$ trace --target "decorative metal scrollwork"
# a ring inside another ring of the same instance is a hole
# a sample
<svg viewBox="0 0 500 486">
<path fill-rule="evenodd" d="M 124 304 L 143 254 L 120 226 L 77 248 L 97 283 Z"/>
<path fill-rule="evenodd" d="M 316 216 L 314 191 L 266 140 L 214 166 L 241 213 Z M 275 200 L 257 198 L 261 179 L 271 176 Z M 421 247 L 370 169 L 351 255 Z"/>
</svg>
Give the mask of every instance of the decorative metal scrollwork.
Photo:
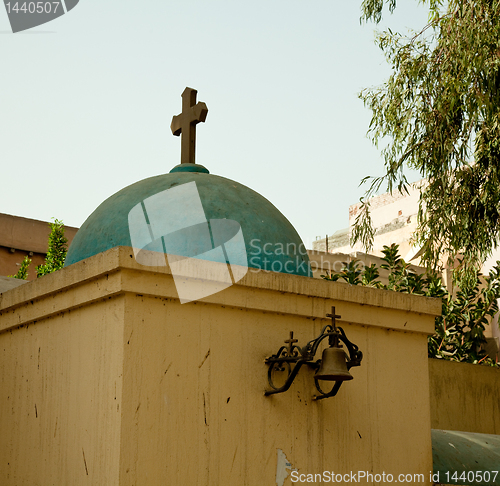
<svg viewBox="0 0 500 486">
<path fill-rule="evenodd" d="M 348 371 L 351 367 L 360 366 L 363 355 L 356 345 L 349 341 L 343 329 L 336 326 L 335 319 L 341 317 L 335 314 L 335 307 L 332 307 L 332 313 L 326 315 L 332 319 L 332 323 L 324 326 L 319 336 L 308 342 L 303 348 L 297 345 L 298 340 L 294 339 L 292 330 L 289 339 L 285 340 L 286 345 L 280 347 L 277 353 L 267 358 L 265 362 L 268 366 L 268 382 L 271 389 L 264 392 L 266 396 L 287 391 L 290 387 L 301 368 L 305 364 L 314 369 L 316 373 L 314 378 L 316 388 L 320 394 L 312 398 L 316 400 L 335 396 L 344 380 L 353 378 Z M 344 344 L 348 352 L 348 357 L 341 358 L 340 363 L 323 363 L 322 359 L 314 361 L 315 355 L 322 341 L 327 337 L 329 341 L 329 349 L 337 350 L 333 354 L 337 356 L 344 355 L 339 349 L 343 349 L 340 343 Z M 330 392 L 324 392 L 319 384 L 320 380 L 336 381 Z M 275 375 L 285 372 L 284 384 L 279 385 L 275 383 Z M 325 364 L 329 368 L 330 372 L 324 371 Z M 325 373 L 317 374 L 320 369 Z M 332 364 L 334 369 L 331 373 Z"/>
</svg>

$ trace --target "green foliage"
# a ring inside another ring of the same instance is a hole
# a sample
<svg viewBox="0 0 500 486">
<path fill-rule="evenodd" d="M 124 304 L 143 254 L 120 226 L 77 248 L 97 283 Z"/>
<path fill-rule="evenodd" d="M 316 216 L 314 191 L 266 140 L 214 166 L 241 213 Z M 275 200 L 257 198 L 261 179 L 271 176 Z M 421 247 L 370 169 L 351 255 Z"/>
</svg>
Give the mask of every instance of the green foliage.
<svg viewBox="0 0 500 486">
<path fill-rule="evenodd" d="M 381 268 L 388 272 L 388 285 L 376 280 L 379 276 L 379 271 L 375 264 L 362 268 L 361 262 L 355 260 L 345 264 L 341 272 L 322 275 L 324 279 L 334 281 L 342 280 L 352 285 L 362 285 L 442 299 L 442 315 L 435 319 L 435 334 L 429 337 L 428 344 L 429 357 L 465 362 L 496 365 L 484 352 L 483 346 L 486 342 L 484 335 L 485 327 L 498 311 L 497 299 L 500 298 L 500 261 L 482 281 L 478 277 L 475 286 L 458 291 L 454 298 L 444 287 L 440 277 L 430 271 L 419 275 L 400 257 L 398 244 L 393 244 L 389 247 L 384 246 Z"/>
<path fill-rule="evenodd" d="M 62 221 L 55 219 L 53 223 L 49 223 L 51 230 L 49 237 L 47 254 L 45 264 L 36 267 L 37 273 L 37 278 L 63 268 L 67 252 L 67 239 L 64 235 L 64 226 Z"/>
<path fill-rule="evenodd" d="M 451 360 L 478 363 L 493 364 L 491 359 L 487 357 L 482 347 L 485 341 L 484 336 L 484 330 L 488 322 L 488 316 L 491 320 L 498 311 L 497 299 L 500 295 L 500 287 L 498 261 L 489 276 L 485 277 L 485 287 L 481 288 L 479 278 L 475 287 L 465 291 L 459 290 L 454 300 L 448 293 L 443 298 L 443 314 L 436 319 L 436 334 L 429 338 L 429 355 L 433 357 L 440 357 Z"/>
<path fill-rule="evenodd" d="M 461 264 L 455 275 L 461 283 L 473 288 L 481 264 L 498 245 L 500 228 L 500 2 L 496 0 L 458 1 L 422 0 L 429 7 L 429 22 L 421 31 L 402 35 L 388 30 L 378 34 L 377 41 L 392 69 L 392 76 L 379 88 L 362 90 L 360 97 L 373 113 L 368 134 L 376 146 L 383 142 L 382 153 L 385 163 L 385 175 L 372 179 L 353 233 L 353 243 L 360 240 L 368 250 L 373 242 L 373 232 L 366 200 L 381 189 L 405 191 L 409 185 L 405 175 L 408 168 L 417 170 L 429 183 L 421 189 L 418 227 L 414 238 L 423 250 L 422 261 L 430 269 L 438 269 L 443 256 L 453 261 L 460 257 Z M 362 5 L 362 20 L 380 21 L 384 4 L 392 11 L 396 5 L 395 0 L 363 0 Z"/>
<path fill-rule="evenodd" d="M 377 279 L 379 276 L 379 271 L 375 264 L 373 264 L 368 267 L 365 267 L 363 272 L 361 276 L 361 284 L 365 286 L 380 288 L 381 284 Z"/>
<path fill-rule="evenodd" d="M 372 20 L 376 23 L 379 23 L 382 17 L 382 12 L 384 4 L 384 0 L 364 0 L 361 7 L 362 11 L 362 16 L 361 20 L 367 21 L 368 20 Z M 390 12 L 392 13 L 396 6 L 396 0 L 388 0 L 388 4 Z"/>
<path fill-rule="evenodd" d="M 367 21 L 371 20 L 378 24 L 382 18 L 382 12 L 384 5 L 384 3 L 388 5 L 389 11 L 392 13 L 396 7 L 396 0 L 373 0 L 363 0 L 361 8 L 362 12 L 361 21 Z M 419 3 L 425 4 L 425 3 L 429 4 L 430 13 L 434 14 L 439 12 L 439 9 L 442 5 L 442 0 L 419 0 Z"/>
<path fill-rule="evenodd" d="M 18 271 L 15 275 L 8 276 L 19 279 L 27 280 L 28 276 L 28 268 L 32 260 L 26 255 L 22 262 Z"/>
</svg>

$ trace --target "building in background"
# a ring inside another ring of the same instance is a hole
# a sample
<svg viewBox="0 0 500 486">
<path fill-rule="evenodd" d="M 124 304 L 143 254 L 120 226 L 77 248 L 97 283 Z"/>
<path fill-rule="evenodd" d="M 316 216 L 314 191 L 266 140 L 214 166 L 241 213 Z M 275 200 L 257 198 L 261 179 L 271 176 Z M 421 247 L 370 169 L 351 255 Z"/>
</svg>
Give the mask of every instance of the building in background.
<svg viewBox="0 0 500 486">
<path fill-rule="evenodd" d="M 21 217 L 0 213 L 0 276 L 7 276 L 16 274 L 22 261 L 27 254 L 32 260 L 29 270 L 28 280 L 32 280 L 36 278 L 35 267 L 44 263 L 48 247 L 48 240 L 50 232 L 50 227 L 48 222 Z M 70 244 L 79 229 L 65 225 L 65 235 L 68 240 L 68 245 Z"/>
<path fill-rule="evenodd" d="M 372 251 L 370 253 L 376 256 L 383 256 L 382 252 L 384 245 L 395 243 L 399 245 L 400 253 L 404 260 L 408 262 L 418 263 L 418 249 L 410 241 L 417 226 L 418 205 L 420 193 L 420 189 L 424 183 L 424 179 L 411 185 L 407 194 L 397 193 L 385 193 L 369 199 L 372 222 L 375 230 L 375 234 Z M 313 244 L 313 249 L 330 253 L 350 253 L 364 251 L 360 242 L 353 246 L 349 242 L 353 226 L 360 213 L 361 203 L 357 203 L 349 206 L 349 227 L 337 231 L 326 238 L 316 240 Z"/>
</svg>

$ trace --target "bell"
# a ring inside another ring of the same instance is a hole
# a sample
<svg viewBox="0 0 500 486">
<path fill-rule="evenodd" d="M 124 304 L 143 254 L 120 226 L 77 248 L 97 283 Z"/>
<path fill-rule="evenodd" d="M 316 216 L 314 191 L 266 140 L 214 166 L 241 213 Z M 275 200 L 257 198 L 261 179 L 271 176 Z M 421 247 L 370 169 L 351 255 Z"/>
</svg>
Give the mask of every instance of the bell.
<svg viewBox="0 0 500 486">
<path fill-rule="evenodd" d="M 336 381 L 344 381 L 353 379 L 347 368 L 345 351 L 341 348 L 335 347 L 330 347 L 323 350 L 321 364 L 319 369 L 315 375 L 315 378 L 319 380 Z"/>
</svg>

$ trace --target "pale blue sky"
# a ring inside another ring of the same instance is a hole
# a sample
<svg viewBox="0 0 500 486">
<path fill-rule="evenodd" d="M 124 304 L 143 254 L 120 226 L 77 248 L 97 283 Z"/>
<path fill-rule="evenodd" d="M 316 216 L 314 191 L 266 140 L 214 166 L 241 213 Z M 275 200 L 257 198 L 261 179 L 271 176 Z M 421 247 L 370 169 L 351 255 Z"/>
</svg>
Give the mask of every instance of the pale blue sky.
<svg viewBox="0 0 500 486">
<path fill-rule="evenodd" d="M 276 205 L 294 225 L 309 248 L 316 235 L 330 234 L 348 224 L 348 206 L 358 201 L 364 190 L 357 187 L 364 175 L 381 175 L 384 166 L 378 152 L 365 136 L 371 115 L 356 95 L 364 87 L 378 85 L 390 75 L 381 53 L 374 43 L 374 24 L 359 25 L 360 1 L 319 0 L 253 0 L 249 3 L 235 0 L 148 0 L 82 0 L 70 13 L 25 33 L 11 34 L 6 12 L 0 5 L 0 124 L 1 170 L 0 212 L 44 220 L 55 217 L 72 226 L 80 226 L 102 201 L 120 189 L 139 180 L 166 172 L 180 162 L 180 139 L 170 134 L 171 117 L 181 111 L 181 94 L 186 85 L 198 89 L 198 100 L 207 102 L 209 112 L 206 123 L 197 126 L 197 160 L 215 174 L 231 178 L 259 192 Z M 395 30 L 425 25 L 426 11 L 411 0 L 405 0 L 384 24 Z"/>
</svg>

